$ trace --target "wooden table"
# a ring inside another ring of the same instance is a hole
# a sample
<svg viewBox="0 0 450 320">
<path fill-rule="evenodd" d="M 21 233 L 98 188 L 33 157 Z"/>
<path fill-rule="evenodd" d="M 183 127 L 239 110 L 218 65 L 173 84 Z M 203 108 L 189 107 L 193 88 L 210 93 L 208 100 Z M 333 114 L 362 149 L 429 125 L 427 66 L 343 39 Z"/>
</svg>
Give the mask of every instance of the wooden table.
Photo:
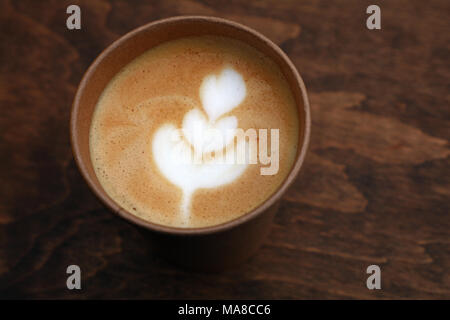
<svg viewBox="0 0 450 320">
<path fill-rule="evenodd" d="M 450 148 L 450 66 L 449 1 L 375 1 L 381 8 L 382 30 L 366 29 L 366 8 L 372 1 L 197 1 L 145 1 L 129 3 L 125 1 L 20 1 L 0 1 L 0 152 L 0 298 L 284 298 L 288 299 L 319 298 L 450 298 Z M 313 126 L 310 151 L 300 176 L 283 200 L 272 231 L 263 248 L 247 263 L 219 274 L 201 274 L 180 270 L 152 254 L 136 229 L 104 209 L 91 193 L 75 166 L 70 147 L 68 128 L 70 108 L 77 85 L 88 66 L 105 47 L 129 30 L 156 19 L 183 14 L 216 15 L 244 23 L 270 37 L 290 56 L 304 78 L 310 96 Z M 69 291 L 66 287 L 66 267 L 71 264 L 80 265 L 82 272 L 82 291 Z M 69 4 L 79 4 L 82 11 L 82 30 L 66 29 L 66 9 Z M 366 267 L 373 264 L 381 266 L 382 290 L 368 290 Z"/>
</svg>

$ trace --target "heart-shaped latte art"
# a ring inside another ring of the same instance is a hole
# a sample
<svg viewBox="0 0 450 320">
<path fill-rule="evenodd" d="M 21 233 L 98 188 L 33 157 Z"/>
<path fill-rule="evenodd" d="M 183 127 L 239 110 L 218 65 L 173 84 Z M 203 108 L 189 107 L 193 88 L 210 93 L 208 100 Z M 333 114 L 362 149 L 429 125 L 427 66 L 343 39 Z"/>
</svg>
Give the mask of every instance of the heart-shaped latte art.
<svg viewBox="0 0 450 320">
<path fill-rule="evenodd" d="M 246 88 L 245 83 L 241 75 L 232 68 L 225 68 L 218 77 L 214 75 L 209 75 L 204 79 L 200 88 L 200 96 L 203 107 L 208 116 L 210 121 L 214 121 L 226 113 L 238 106 L 244 99 L 246 95 Z"/>
<path fill-rule="evenodd" d="M 199 109 L 193 109 L 186 114 L 183 120 L 183 134 L 186 139 L 194 148 L 195 152 L 208 153 L 217 150 L 221 150 L 227 146 L 231 142 L 234 137 L 237 126 L 237 119 L 233 116 L 224 117 L 215 122 L 209 122 L 204 115 Z"/>
</svg>

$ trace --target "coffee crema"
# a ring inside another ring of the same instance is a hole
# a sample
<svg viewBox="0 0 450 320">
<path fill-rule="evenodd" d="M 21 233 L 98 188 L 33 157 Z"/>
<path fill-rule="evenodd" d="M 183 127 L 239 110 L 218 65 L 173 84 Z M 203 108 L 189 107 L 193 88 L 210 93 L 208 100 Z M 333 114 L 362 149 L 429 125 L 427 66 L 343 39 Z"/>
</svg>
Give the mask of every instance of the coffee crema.
<svg viewBox="0 0 450 320">
<path fill-rule="evenodd" d="M 109 82 L 99 99 L 92 120 L 90 134 L 90 150 L 93 166 L 100 183 L 111 198 L 126 210 L 141 218 L 154 223 L 181 228 L 203 227 L 220 224 L 236 218 L 256 208 L 272 195 L 287 177 L 296 158 L 299 128 L 297 108 L 288 84 L 277 65 L 262 53 L 240 41 L 224 37 L 209 36 L 183 38 L 167 42 L 149 50 L 129 63 Z M 238 140 L 237 130 L 254 130 L 268 130 L 268 154 L 272 161 L 277 161 L 275 174 L 260 174 L 269 164 L 249 162 L 250 154 L 261 151 L 261 144 L 252 144 L 249 139 Z M 239 157 L 239 150 L 245 150 L 245 162 L 224 161 L 229 154 Z M 277 148 L 274 154 L 270 133 L 273 128 L 277 130 Z M 188 157 L 189 161 L 180 161 L 180 151 Z"/>
</svg>

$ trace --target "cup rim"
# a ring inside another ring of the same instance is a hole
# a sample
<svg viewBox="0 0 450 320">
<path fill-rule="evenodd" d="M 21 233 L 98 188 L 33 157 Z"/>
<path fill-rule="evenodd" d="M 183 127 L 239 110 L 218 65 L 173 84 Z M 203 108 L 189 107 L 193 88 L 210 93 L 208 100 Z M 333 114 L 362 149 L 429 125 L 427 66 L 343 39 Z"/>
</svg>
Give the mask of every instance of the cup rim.
<svg viewBox="0 0 450 320">
<path fill-rule="evenodd" d="M 116 40 L 101 52 L 91 64 L 83 76 L 78 86 L 72 106 L 70 121 L 70 137 L 72 150 L 78 169 L 94 194 L 112 211 L 128 221 L 152 231 L 169 234 L 186 236 L 193 235 L 203 235 L 225 231 L 239 226 L 259 216 L 279 200 L 298 175 L 305 158 L 309 144 L 311 127 L 310 107 L 305 85 L 295 66 L 286 54 L 272 41 L 257 31 L 239 23 L 225 19 L 212 16 L 205 16 L 189 15 L 187 16 L 179 16 L 161 19 L 145 24 L 127 33 Z M 274 193 L 262 203 L 252 210 L 232 220 L 216 225 L 204 227 L 186 228 L 168 226 L 151 222 L 134 215 L 123 208 L 107 195 L 106 191 L 94 183 L 80 155 L 77 131 L 77 115 L 80 108 L 80 100 L 88 81 L 100 63 L 116 48 L 136 35 L 150 28 L 164 24 L 176 23 L 182 21 L 198 21 L 223 24 L 248 33 L 271 48 L 287 65 L 301 91 L 305 118 L 303 139 L 299 153 L 288 175 Z"/>
</svg>

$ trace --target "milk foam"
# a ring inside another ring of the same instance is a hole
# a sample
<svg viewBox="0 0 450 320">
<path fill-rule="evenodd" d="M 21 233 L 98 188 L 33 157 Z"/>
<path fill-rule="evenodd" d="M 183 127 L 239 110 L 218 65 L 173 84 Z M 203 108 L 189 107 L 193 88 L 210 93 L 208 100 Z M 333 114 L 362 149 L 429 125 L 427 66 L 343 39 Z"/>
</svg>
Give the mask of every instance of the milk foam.
<svg viewBox="0 0 450 320">
<path fill-rule="evenodd" d="M 215 188 L 235 181 L 247 168 L 248 162 L 240 163 L 227 163 L 225 159 L 234 159 L 236 150 L 246 149 L 248 154 L 247 144 L 245 140 L 238 141 L 238 145 L 229 147 L 234 138 L 238 122 L 236 116 L 221 117 L 235 108 L 243 101 L 246 95 L 246 85 L 241 75 L 232 68 L 225 68 L 218 77 L 211 75 L 205 77 L 200 88 L 200 96 L 204 112 L 199 109 L 195 108 L 186 113 L 183 119 L 181 131 L 172 124 L 165 124 L 160 127 L 153 136 L 152 151 L 154 160 L 162 174 L 173 184 L 182 189 L 183 197 L 180 209 L 186 226 L 189 221 L 191 196 L 198 188 Z M 209 152 L 217 152 L 215 157 L 198 162 L 198 154 L 204 154 Z M 179 161 L 182 156 L 184 161 Z"/>
<path fill-rule="evenodd" d="M 199 109 L 193 109 L 184 116 L 182 131 L 184 136 L 187 140 L 194 148 L 195 150 L 199 150 L 204 153 L 222 149 L 231 142 L 234 137 L 238 122 L 236 117 L 234 116 L 225 117 L 214 122 L 209 121 Z"/>
<path fill-rule="evenodd" d="M 244 99 L 246 95 L 246 87 L 242 76 L 232 68 L 225 68 L 219 77 L 212 75 L 205 77 L 200 89 L 200 95 L 203 107 L 209 117 L 210 121 L 214 121 L 222 115 L 230 111 L 240 104 Z"/>
</svg>

